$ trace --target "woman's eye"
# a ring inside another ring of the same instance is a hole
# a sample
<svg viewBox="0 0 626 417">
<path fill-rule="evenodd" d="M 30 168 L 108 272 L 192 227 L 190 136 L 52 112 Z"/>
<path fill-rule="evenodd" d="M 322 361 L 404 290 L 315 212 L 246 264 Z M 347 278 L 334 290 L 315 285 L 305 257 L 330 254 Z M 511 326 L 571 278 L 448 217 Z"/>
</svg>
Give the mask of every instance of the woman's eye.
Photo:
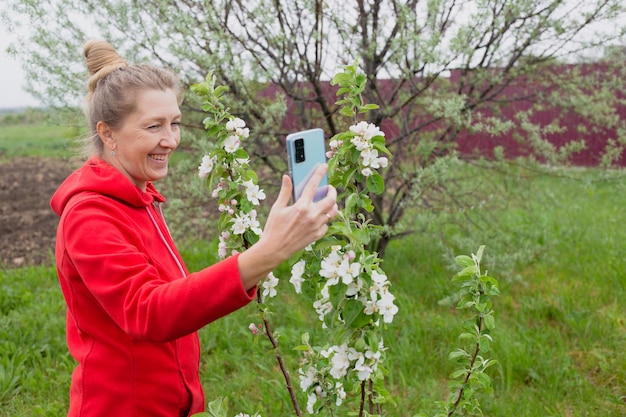
<svg viewBox="0 0 626 417">
<path fill-rule="evenodd" d="M 150 129 L 155 129 L 159 128 L 159 125 L 151 125 L 147 128 Z"/>
</svg>

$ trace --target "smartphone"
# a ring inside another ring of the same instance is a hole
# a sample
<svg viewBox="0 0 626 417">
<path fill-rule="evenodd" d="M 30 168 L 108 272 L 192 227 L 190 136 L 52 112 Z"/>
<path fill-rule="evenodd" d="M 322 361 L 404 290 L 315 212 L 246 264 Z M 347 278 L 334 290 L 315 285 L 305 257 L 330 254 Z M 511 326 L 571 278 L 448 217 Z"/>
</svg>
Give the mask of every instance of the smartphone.
<svg viewBox="0 0 626 417">
<path fill-rule="evenodd" d="M 323 130 L 318 128 L 292 133 L 286 136 L 289 171 L 293 186 L 293 202 L 297 201 L 311 176 L 317 166 L 326 162 L 326 153 L 325 138 Z M 322 199 L 327 195 L 328 178 L 325 174 L 314 197 L 313 201 L 317 201 Z"/>
</svg>

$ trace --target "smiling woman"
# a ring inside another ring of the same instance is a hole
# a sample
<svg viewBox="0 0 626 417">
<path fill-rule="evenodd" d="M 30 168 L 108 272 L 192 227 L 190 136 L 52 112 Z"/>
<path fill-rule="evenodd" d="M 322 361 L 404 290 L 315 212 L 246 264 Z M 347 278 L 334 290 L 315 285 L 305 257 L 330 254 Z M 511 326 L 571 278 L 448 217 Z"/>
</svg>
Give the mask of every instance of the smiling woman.
<svg viewBox="0 0 626 417">
<path fill-rule="evenodd" d="M 60 284 L 68 307 L 66 328 L 68 347 L 78 364 L 72 375 L 69 417 L 129 416 L 134 415 L 157 417 L 188 416 L 204 410 L 204 396 L 199 374 L 200 350 L 197 331 L 207 324 L 242 307 L 255 298 L 258 283 L 280 264 L 326 233 L 328 219 L 337 214 L 336 190 L 330 186 L 326 198 L 313 203 L 313 198 L 327 167 L 318 168 L 296 204 L 289 206 L 292 187 L 288 176 L 284 176 L 279 196 L 271 210 L 262 237 L 247 250 L 197 272 L 190 273 L 172 239 L 160 206 L 165 200 L 152 183 L 167 176 L 169 158 L 180 143 L 180 103 L 182 95 L 178 77 L 170 72 L 148 65 L 129 65 L 106 41 L 89 41 L 83 48 L 90 76 L 86 105 L 90 136 L 85 140 L 88 160 L 62 183 L 51 199 L 51 207 L 60 217 L 56 238 L 55 257 Z"/>
</svg>

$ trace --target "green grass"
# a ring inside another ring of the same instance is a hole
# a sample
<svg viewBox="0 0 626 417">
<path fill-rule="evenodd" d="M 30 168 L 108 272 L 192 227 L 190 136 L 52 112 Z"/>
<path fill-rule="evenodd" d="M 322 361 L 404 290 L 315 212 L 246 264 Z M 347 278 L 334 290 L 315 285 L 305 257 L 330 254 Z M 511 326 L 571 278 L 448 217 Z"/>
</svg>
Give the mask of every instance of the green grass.
<svg viewBox="0 0 626 417">
<path fill-rule="evenodd" d="M 21 112 L 0 114 L 0 160 L 15 157 L 53 157 L 67 159 L 75 154 L 76 139 L 82 136 L 80 125 L 70 120 L 83 120 L 77 118 L 79 110 L 63 109 L 50 110 L 34 109 L 29 109 Z"/>
<path fill-rule="evenodd" d="M 43 121 L 39 121 L 32 124 L 4 125 L 0 125 L 0 158 L 8 158 L 22 156 L 48 157 L 67 158 L 74 154 L 74 143 L 78 133 L 75 128 L 50 124 Z"/>
<path fill-rule="evenodd" d="M 497 324 L 491 356 L 500 362 L 491 371 L 495 395 L 480 398 L 485 416 L 523 416 L 603 417 L 626 415 L 626 310 L 624 306 L 626 278 L 626 210 L 626 196 L 617 182 L 586 183 L 556 178 L 540 178 L 532 183 L 538 201 L 528 201 L 530 210 L 510 210 L 501 213 L 500 220 L 512 226 L 541 227 L 540 253 L 532 260 L 505 274 L 495 269 L 489 272 L 500 281 L 502 295 L 494 300 Z M 455 291 L 443 251 L 427 233 L 391 243 L 384 265 L 401 310 L 384 337 L 389 350 L 387 384 L 398 407 L 386 406 L 388 416 L 411 416 L 420 411 L 430 413 L 434 403 L 445 396 L 448 373 L 454 368 L 446 354 L 458 345 L 461 317 L 460 312 L 440 302 Z M 64 307 L 53 267 L 0 270 L 0 416 L 64 416 L 72 362 L 67 354 L 63 335 Z M 208 400 L 229 396 L 231 413 L 259 411 L 264 417 L 293 415 L 288 397 L 268 343 L 251 335 L 247 329 L 256 307 L 251 305 L 202 329 L 202 377 Z M 296 386 L 298 357 L 292 350 L 303 330 L 309 332 L 314 344 L 325 336 L 309 306 L 293 296 L 285 278 L 279 300 L 274 303 L 272 320 Z M 214 244 L 197 244 L 184 252 L 191 269 L 197 269 L 215 260 L 206 254 L 214 251 Z M 512 249 L 495 246 L 477 236 L 474 248 L 486 243 L 486 264 L 498 265 L 498 253 Z M 527 246 L 524 235 L 535 241 L 536 233 L 520 234 L 516 243 L 522 248 Z M 300 394 L 302 409 L 306 399 Z M 279 276 L 288 278 L 285 270 Z"/>
</svg>

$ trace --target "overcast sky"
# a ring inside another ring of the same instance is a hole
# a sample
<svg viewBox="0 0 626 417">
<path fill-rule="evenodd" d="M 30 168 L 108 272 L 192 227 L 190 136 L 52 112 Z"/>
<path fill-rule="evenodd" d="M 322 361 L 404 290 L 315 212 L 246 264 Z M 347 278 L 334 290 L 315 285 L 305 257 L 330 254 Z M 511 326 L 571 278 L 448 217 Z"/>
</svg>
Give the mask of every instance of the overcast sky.
<svg viewBox="0 0 626 417">
<path fill-rule="evenodd" d="M 0 109 L 12 108 L 30 106 L 38 106 L 39 102 L 23 90 L 23 87 L 25 83 L 24 74 L 19 63 L 15 60 L 11 59 L 5 51 L 9 43 L 13 38 L 13 34 L 7 33 L 3 25 L 0 25 Z"/>
<path fill-rule="evenodd" d="M 24 91 L 25 80 L 24 73 L 19 62 L 10 58 L 5 51 L 11 41 L 15 39 L 14 34 L 7 31 L 4 25 L 0 24 L 0 109 L 16 108 L 20 107 L 39 106 L 40 104 L 36 99 Z"/>
</svg>

